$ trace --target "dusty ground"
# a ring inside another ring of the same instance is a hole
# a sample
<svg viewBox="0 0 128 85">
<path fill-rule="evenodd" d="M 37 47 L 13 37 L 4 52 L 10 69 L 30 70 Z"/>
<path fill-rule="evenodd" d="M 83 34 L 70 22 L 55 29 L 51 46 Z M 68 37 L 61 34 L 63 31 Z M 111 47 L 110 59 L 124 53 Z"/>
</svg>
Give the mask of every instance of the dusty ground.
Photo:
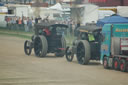
<svg viewBox="0 0 128 85">
<path fill-rule="evenodd" d="M 124 73 L 119 71 L 110 70 L 106 70 L 102 68 L 104 67 L 97 62 L 91 62 L 88 66 L 80 65 L 76 62 L 76 58 L 72 63 L 67 62 L 65 58 L 59 58 L 49 55 L 49 57 L 43 58 L 39 58 L 34 56 L 34 54 L 33 52 L 31 56 L 26 56 L 24 53 L 24 48 L 23 50 L 24 42 L 26 40 L 13 37 L 9 37 L 0 35 L 0 85 L 128 85 L 128 73 Z"/>
</svg>

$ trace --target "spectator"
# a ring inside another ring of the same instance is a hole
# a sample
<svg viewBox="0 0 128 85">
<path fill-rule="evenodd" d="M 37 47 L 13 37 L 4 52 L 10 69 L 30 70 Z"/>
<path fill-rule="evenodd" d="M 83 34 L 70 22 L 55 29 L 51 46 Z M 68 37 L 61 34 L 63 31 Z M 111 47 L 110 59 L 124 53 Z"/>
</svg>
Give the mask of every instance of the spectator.
<svg viewBox="0 0 128 85">
<path fill-rule="evenodd" d="M 18 24 L 18 17 L 14 18 L 16 19 L 16 29 L 18 30 L 19 29 Z"/>
<path fill-rule="evenodd" d="M 10 20 L 10 30 L 14 29 L 13 28 L 13 17 L 11 17 Z"/>
<path fill-rule="evenodd" d="M 16 18 L 14 16 L 12 19 L 12 29 L 16 29 Z"/>
<path fill-rule="evenodd" d="M 18 20 L 18 24 L 20 31 L 22 28 L 22 21 L 20 16 Z"/>
<path fill-rule="evenodd" d="M 25 18 L 23 19 L 25 32 L 28 32 L 29 31 L 27 23 L 27 18 Z"/>
<path fill-rule="evenodd" d="M 28 24 L 29 32 L 32 28 L 32 19 L 28 18 Z"/>
<path fill-rule="evenodd" d="M 9 16 L 7 20 L 8 26 L 9 31 L 10 29 L 10 24 L 11 18 Z"/>
<path fill-rule="evenodd" d="M 38 18 L 36 16 L 35 20 L 35 24 L 39 23 L 38 22 Z"/>
<path fill-rule="evenodd" d="M 16 28 L 16 17 L 14 17 L 13 20 L 13 26 L 15 30 Z"/>
</svg>

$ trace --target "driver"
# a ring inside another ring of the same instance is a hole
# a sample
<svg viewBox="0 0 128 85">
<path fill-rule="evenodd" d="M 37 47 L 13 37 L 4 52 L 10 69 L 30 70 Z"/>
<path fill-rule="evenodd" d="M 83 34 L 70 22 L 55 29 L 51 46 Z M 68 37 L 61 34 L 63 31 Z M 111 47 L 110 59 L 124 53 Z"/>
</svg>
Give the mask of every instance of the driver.
<svg viewBox="0 0 128 85">
<path fill-rule="evenodd" d="M 44 29 L 44 33 L 45 31 L 46 36 L 50 36 L 51 34 L 51 33 L 47 27 Z"/>
</svg>

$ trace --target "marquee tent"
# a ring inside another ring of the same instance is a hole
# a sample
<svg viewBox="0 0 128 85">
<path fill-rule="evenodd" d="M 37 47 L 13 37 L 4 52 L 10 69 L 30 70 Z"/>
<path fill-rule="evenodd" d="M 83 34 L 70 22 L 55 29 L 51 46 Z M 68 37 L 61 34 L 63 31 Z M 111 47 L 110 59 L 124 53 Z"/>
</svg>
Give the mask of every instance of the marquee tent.
<svg viewBox="0 0 128 85">
<path fill-rule="evenodd" d="M 101 26 L 101 27 L 105 24 L 123 24 L 121 23 L 126 24 L 127 23 L 128 25 L 128 19 L 125 18 L 117 15 L 113 15 L 113 16 L 103 18 L 103 19 L 98 20 L 97 25 L 97 26 Z"/>
</svg>

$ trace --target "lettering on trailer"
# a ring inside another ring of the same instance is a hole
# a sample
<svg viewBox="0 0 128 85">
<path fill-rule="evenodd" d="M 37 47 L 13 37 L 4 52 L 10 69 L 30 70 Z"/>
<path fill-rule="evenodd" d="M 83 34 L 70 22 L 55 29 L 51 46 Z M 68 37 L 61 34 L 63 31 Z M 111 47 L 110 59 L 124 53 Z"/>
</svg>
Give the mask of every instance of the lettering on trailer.
<svg viewBox="0 0 128 85">
<path fill-rule="evenodd" d="M 128 50 L 128 38 L 121 38 L 121 50 Z"/>
<path fill-rule="evenodd" d="M 128 32 L 128 28 L 124 29 L 120 29 L 118 28 L 117 27 L 116 32 Z"/>
<path fill-rule="evenodd" d="M 108 45 L 102 45 L 101 47 L 102 51 L 108 51 Z"/>
</svg>

